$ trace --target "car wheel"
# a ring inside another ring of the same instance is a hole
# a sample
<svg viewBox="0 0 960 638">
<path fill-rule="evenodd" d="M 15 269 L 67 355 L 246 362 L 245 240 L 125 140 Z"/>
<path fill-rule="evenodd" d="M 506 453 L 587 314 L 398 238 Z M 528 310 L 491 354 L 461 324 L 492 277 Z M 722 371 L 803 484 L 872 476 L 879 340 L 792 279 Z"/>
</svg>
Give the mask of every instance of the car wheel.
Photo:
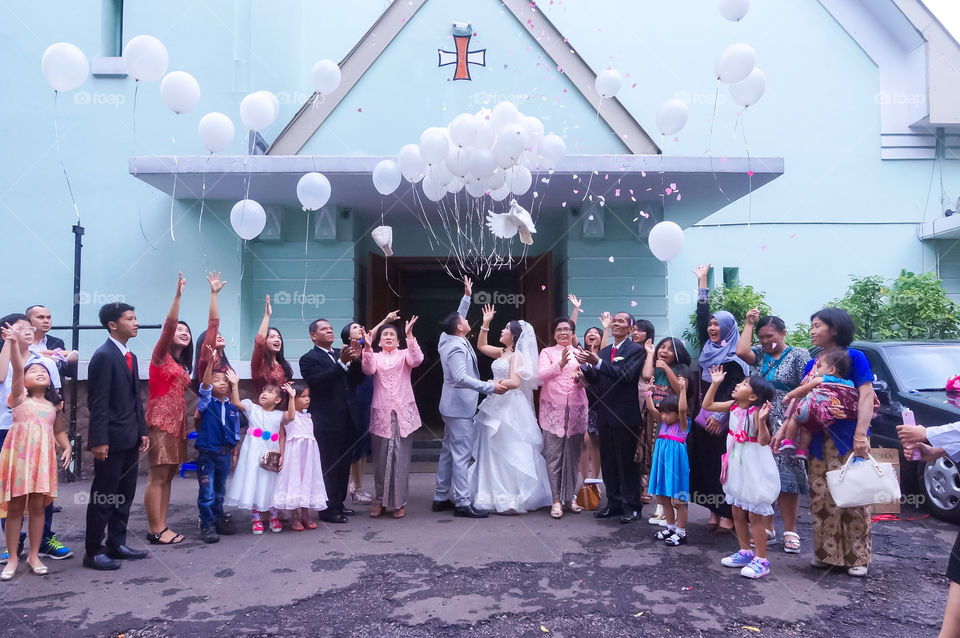
<svg viewBox="0 0 960 638">
<path fill-rule="evenodd" d="M 960 469 L 957 464 L 948 457 L 942 457 L 931 463 L 923 464 L 918 464 L 920 469 L 919 484 L 928 509 L 933 516 L 949 522 L 960 523 Z"/>
</svg>

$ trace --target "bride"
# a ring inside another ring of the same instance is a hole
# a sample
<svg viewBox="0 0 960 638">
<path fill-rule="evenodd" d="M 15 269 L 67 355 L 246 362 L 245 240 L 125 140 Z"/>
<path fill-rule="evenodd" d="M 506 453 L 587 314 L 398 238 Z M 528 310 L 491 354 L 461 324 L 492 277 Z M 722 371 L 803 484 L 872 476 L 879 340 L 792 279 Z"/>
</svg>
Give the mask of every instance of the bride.
<svg viewBox="0 0 960 638">
<path fill-rule="evenodd" d="M 488 395 L 480 405 L 474 421 L 480 430 L 472 468 L 474 474 L 471 484 L 476 486 L 474 505 L 479 509 L 496 511 L 500 513 L 520 513 L 551 505 L 552 497 L 544 458 L 541 453 L 543 441 L 533 406 L 533 391 L 539 384 L 537 343 L 533 327 L 523 321 L 510 321 L 499 336 L 503 348 L 487 345 L 489 325 L 495 313 L 494 307 L 488 304 L 484 309 L 482 325 L 478 340 L 478 350 L 495 359 L 491 367 L 495 380 L 500 380 L 508 391 L 500 395 Z"/>
</svg>

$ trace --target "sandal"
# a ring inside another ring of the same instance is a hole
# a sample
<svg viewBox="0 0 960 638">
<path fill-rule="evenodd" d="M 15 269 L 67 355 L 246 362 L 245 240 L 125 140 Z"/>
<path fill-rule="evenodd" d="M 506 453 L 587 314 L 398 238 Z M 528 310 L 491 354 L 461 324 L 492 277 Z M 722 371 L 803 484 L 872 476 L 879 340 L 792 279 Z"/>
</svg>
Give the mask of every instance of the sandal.
<svg viewBox="0 0 960 638">
<path fill-rule="evenodd" d="M 374 505 L 374 506 L 369 513 L 369 517 L 376 518 L 382 515 L 384 511 L 382 504 L 378 503 Z"/>
<path fill-rule="evenodd" d="M 310 518 L 308 518 L 303 520 L 303 524 L 306 529 L 310 530 L 317 529 L 318 524 Z"/>
<path fill-rule="evenodd" d="M 569 510 L 573 513 L 580 513 L 583 511 L 583 507 L 578 504 L 575 496 L 569 505 Z"/>
<path fill-rule="evenodd" d="M 556 502 L 552 504 L 550 516 L 555 519 L 559 519 L 563 517 L 562 503 Z"/>
<path fill-rule="evenodd" d="M 399 519 L 404 517 L 405 515 L 405 510 L 404 506 L 399 508 L 395 509 L 393 513 L 393 518 L 395 519 Z"/>
<path fill-rule="evenodd" d="M 303 524 L 300 519 L 294 518 L 291 523 L 291 531 L 304 531 L 305 528 Z"/>
<path fill-rule="evenodd" d="M 795 532 L 791 531 L 785 531 L 783 534 L 784 552 L 794 554 L 799 554 L 801 550 L 800 536 Z"/>
<path fill-rule="evenodd" d="M 184 540 L 184 535 L 174 533 L 173 538 L 167 541 L 162 541 L 161 538 L 165 532 L 169 532 L 173 533 L 167 526 L 157 534 L 148 533 L 147 538 L 148 542 L 154 545 L 169 545 L 178 544 Z"/>
</svg>

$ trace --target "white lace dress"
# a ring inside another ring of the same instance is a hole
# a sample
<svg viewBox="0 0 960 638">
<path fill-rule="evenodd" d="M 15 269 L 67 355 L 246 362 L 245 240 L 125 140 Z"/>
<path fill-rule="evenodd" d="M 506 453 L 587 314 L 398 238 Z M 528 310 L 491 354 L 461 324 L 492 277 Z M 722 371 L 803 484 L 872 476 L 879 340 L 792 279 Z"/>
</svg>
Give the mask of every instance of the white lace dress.
<svg viewBox="0 0 960 638">
<path fill-rule="evenodd" d="M 474 420 L 479 429 L 477 446 L 474 453 L 475 462 L 471 467 L 471 485 L 477 486 L 473 502 L 478 509 L 495 511 L 501 513 L 520 513 L 552 505 L 552 498 L 545 461 L 542 452 L 543 438 L 535 415 L 532 396 L 518 388 L 499 395 L 488 395 L 480 405 Z M 500 357 L 492 365 L 494 378 L 499 380 L 509 377 L 510 361 Z"/>
</svg>

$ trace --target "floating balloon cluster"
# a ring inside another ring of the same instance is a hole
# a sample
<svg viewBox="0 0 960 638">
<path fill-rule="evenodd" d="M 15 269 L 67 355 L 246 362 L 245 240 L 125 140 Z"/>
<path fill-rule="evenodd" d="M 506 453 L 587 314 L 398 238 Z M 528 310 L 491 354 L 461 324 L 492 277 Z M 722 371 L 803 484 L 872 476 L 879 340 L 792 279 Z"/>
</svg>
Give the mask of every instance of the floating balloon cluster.
<svg viewBox="0 0 960 638">
<path fill-rule="evenodd" d="M 546 132 L 543 124 L 537 117 L 522 114 L 512 102 L 503 101 L 488 109 L 458 115 L 445 127 L 430 127 L 423 131 L 418 144 L 410 143 L 401 148 L 395 160 L 382 160 L 373 171 L 373 183 L 379 194 L 389 195 L 397 189 L 403 179 L 410 183 L 416 197 L 421 196 L 437 205 L 435 214 L 420 203 L 421 222 L 427 230 L 436 254 L 454 255 L 461 270 L 477 273 L 510 264 L 512 260 L 508 240 L 514 235 L 498 234 L 492 229 L 495 241 L 484 241 L 483 220 L 487 217 L 485 199 L 488 195 L 493 202 L 502 202 L 511 195 L 522 196 L 532 189 L 535 174 L 553 171 L 566 154 L 566 145 L 559 135 Z M 440 217 L 439 230 L 432 222 Z"/>
</svg>

